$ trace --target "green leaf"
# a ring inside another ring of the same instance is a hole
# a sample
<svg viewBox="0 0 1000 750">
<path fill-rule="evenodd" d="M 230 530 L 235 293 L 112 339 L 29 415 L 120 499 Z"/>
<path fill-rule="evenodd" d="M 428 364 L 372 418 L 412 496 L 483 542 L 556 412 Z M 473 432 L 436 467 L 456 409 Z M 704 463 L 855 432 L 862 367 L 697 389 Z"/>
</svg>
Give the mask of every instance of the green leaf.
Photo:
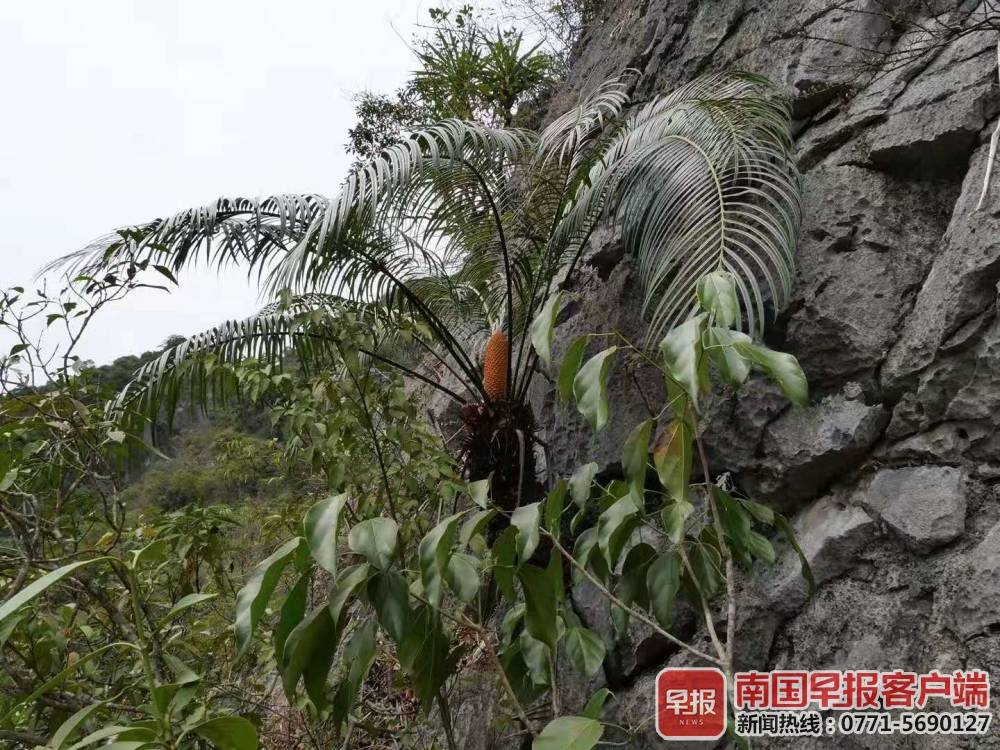
<svg viewBox="0 0 1000 750">
<path fill-rule="evenodd" d="M 0 623 L 4 622 L 21 608 L 48 588 L 81 567 L 103 561 L 112 561 L 111 557 L 99 557 L 70 563 L 46 574 L 32 582 L 0 605 Z"/>
<path fill-rule="evenodd" d="M 778 513 L 774 513 L 773 516 L 775 527 L 783 534 L 798 556 L 800 561 L 802 575 L 807 584 L 807 589 L 810 596 L 814 595 L 816 590 L 816 583 L 808 559 L 799 545 L 792 526 L 784 516 Z"/>
<path fill-rule="evenodd" d="M 774 525 L 775 520 L 774 518 L 775 514 L 771 508 L 751 500 L 741 498 L 739 501 L 748 512 L 759 522 L 769 526 Z"/>
<path fill-rule="evenodd" d="M 552 584 L 552 580 L 543 569 L 526 563 L 518 573 L 524 593 L 525 605 L 525 626 L 529 634 L 546 645 L 554 652 L 558 639 L 558 630 L 556 616 L 556 593 Z"/>
<path fill-rule="evenodd" d="M 688 554 L 689 561 L 694 574 L 694 583 L 701 596 L 706 600 L 712 598 L 720 588 L 722 578 L 720 553 L 716 548 L 699 542 L 691 545 Z"/>
<path fill-rule="evenodd" d="M 471 498 L 475 504 L 481 508 L 485 509 L 489 509 L 489 499 L 490 479 L 482 479 L 468 484 L 468 491 Z"/>
<path fill-rule="evenodd" d="M 422 582 L 425 595 L 432 607 L 436 610 L 440 603 L 442 592 L 442 583 L 455 540 L 458 519 L 464 514 L 464 511 L 446 518 L 425 535 L 419 544 L 418 555 Z"/>
<path fill-rule="evenodd" d="M 374 607 L 380 624 L 397 644 L 402 642 L 405 636 L 410 614 L 408 585 L 405 578 L 396 570 L 388 570 L 377 573 L 369 583 L 368 596 Z"/>
<path fill-rule="evenodd" d="M 353 552 L 363 555 L 372 565 L 381 570 L 387 569 L 396 553 L 398 528 L 396 522 L 389 518 L 379 517 L 365 520 L 353 527 L 348 534 L 348 546 Z"/>
<path fill-rule="evenodd" d="M 159 624 L 161 627 L 173 620 L 188 609 L 197 605 L 216 598 L 218 594 L 214 593 L 192 593 L 183 597 L 160 619 Z"/>
<path fill-rule="evenodd" d="M 702 333 L 707 316 L 703 313 L 688 320 L 671 330 L 660 343 L 660 348 L 668 375 L 687 395 L 696 409 L 702 382 L 701 366 L 702 342 Z"/>
<path fill-rule="evenodd" d="M 582 627 L 575 627 L 568 630 L 565 637 L 567 653 L 576 668 L 587 677 L 591 677 L 601 669 L 605 655 L 606 649 L 602 638 L 592 631 Z"/>
<path fill-rule="evenodd" d="M 346 643 L 342 659 L 348 669 L 346 677 L 339 685 L 333 700 L 333 718 L 343 724 L 354 706 L 362 684 L 367 676 L 375 657 L 376 649 L 374 623 L 369 620 L 360 626 Z"/>
<path fill-rule="evenodd" d="M 163 653 L 162 658 L 176 678 L 175 685 L 187 685 L 201 681 L 201 676 L 192 669 L 180 659 L 168 653 Z"/>
<path fill-rule="evenodd" d="M 587 702 L 582 712 L 582 716 L 596 720 L 599 719 L 601 713 L 608 698 L 613 696 L 612 692 L 606 688 L 601 688 L 594 693 Z"/>
<path fill-rule="evenodd" d="M 740 311 L 734 276 L 726 271 L 714 271 L 701 277 L 697 284 L 697 297 L 703 309 L 714 317 L 724 328 L 731 328 L 738 320 Z"/>
<path fill-rule="evenodd" d="M 589 338 L 585 335 L 574 341 L 567 350 L 558 376 L 558 389 L 560 401 L 564 403 L 570 402 L 574 391 L 574 382 L 580 368 Z"/>
<path fill-rule="evenodd" d="M 494 562 L 494 575 L 502 594 L 512 603 L 517 599 L 514 583 L 516 552 L 516 537 L 517 531 L 512 527 L 507 527 L 499 536 L 493 546 L 492 551 Z"/>
<path fill-rule="evenodd" d="M 661 520 L 665 532 L 672 543 L 679 544 L 684 537 L 686 520 L 694 510 L 694 506 L 688 501 L 682 498 L 669 503 L 661 510 Z"/>
<path fill-rule="evenodd" d="M 483 534 L 489 523 L 497 512 L 495 509 L 489 508 L 490 509 L 480 510 L 470 517 L 464 522 L 458 535 L 460 547 L 467 547 L 472 539 L 479 535 Z"/>
<path fill-rule="evenodd" d="M 278 624 L 273 633 L 274 658 L 276 663 L 280 665 L 283 661 L 284 647 L 289 635 L 305 616 L 311 576 L 311 572 L 307 571 L 301 575 L 286 597 L 281 608 Z"/>
<path fill-rule="evenodd" d="M 649 440 L 655 421 L 651 419 L 647 419 L 635 427 L 627 438 L 623 448 L 622 465 L 625 477 L 636 494 L 641 497 L 645 492 L 646 469 L 648 464 Z"/>
<path fill-rule="evenodd" d="M 436 612 L 423 605 L 414 608 L 406 637 L 399 647 L 397 653 L 401 666 L 410 677 L 413 690 L 425 713 L 429 710 L 454 667 L 455 660 L 454 655 L 449 651 L 450 645 L 446 635 L 440 626 L 440 619 Z"/>
<path fill-rule="evenodd" d="M 189 731 L 200 736 L 220 750 L 256 750 L 258 744 L 257 733 L 253 724 L 246 719 L 238 716 L 220 716 L 193 726 Z"/>
<path fill-rule="evenodd" d="M 753 341 L 747 334 L 737 331 L 715 327 L 711 327 L 706 334 L 706 351 L 710 359 L 726 382 L 735 388 L 741 386 L 746 380 L 750 373 L 751 363 L 737 348 L 736 344 L 749 344 Z"/>
<path fill-rule="evenodd" d="M 608 418 L 608 406 L 607 383 L 612 361 L 611 357 L 617 350 L 617 346 L 612 346 L 595 355 L 581 367 L 573 382 L 573 392 L 576 399 L 578 410 L 590 424 L 594 432 L 600 432 L 606 426 Z"/>
<path fill-rule="evenodd" d="M 779 386 L 785 396 L 796 405 L 803 406 L 808 405 L 808 386 L 806 378 L 796 358 L 788 353 L 774 351 L 760 344 L 752 344 L 742 343 L 737 345 L 738 351 L 757 365 Z"/>
<path fill-rule="evenodd" d="M 475 598 L 480 586 L 480 580 L 478 570 L 478 560 L 472 556 L 456 552 L 450 557 L 445 573 L 445 579 L 449 587 L 462 602 L 469 603 Z"/>
<path fill-rule="evenodd" d="M 749 513 L 724 490 L 719 487 L 712 487 L 719 513 L 720 523 L 728 539 L 738 548 L 745 549 L 752 526 L 752 519 Z"/>
<path fill-rule="evenodd" d="M 751 531 L 748 535 L 746 543 L 747 550 L 753 557 L 763 560 L 769 564 L 773 564 L 777 558 L 773 546 L 767 538 L 755 531 Z"/>
<path fill-rule="evenodd" d="M 599 468 L 598 464 L 593 462 L 581 466 L 574 472 L 569 481 L 570 495 L 574 502 L 579 508 L 583 509 L 586 505 L 589 499 L 594 478 L 598 472 Z"/>
<path fill-rule="evenodd" d="M 62 750 L 67 747 L 71 738 L 82 726 L 90 716 L 105 705 L 106 701 L 98 701 L 78 710 L 62 723 L 50 739 L 47 747 L 57 750 Z"/>
<path fill-rule="evenodd" d="M 591 718 L 578 716 L 562 716 L 551 721 L 535 739 L 532 744 L 532 750 L 591 750 L 600 740 L 603 734 L 603 727 L 601 723 Z"/>
<path fill-rule="evenodd" d="M 285 695 L 294 704 L 295 689 L 300 679 L 308 673 L 306 680 L 307 692 L 318 712 L 326 708 L 325 681 L 335 654 L 339 637 L 339 630 L 328 606 L 323 605 L 314 609 L 290 633 L 285 643 L 280 669 Z"/>
<path fill-rule="evenodd" d="M 640 542 L 629 550 L 621 569 L 621 574 L 617 591 L 618 597 L 627 605 L 634 604 L 643 609 L 647 609 L 649 605 L 649 595 L 647 583 L 647 572 L 650 565 L 657 557 L 657 550 L 645 542 Z"/>
<path fill-rule="evenodd" d="M 304 522 L 305 537 L 312 555 L 316 562 L 333 576 L 337 575 L 337 538 L 340 515 L 348 500 L 346 493 L 329 497 L 314 504 L 305 515 Z"/>
<path fill-rule="evenodd" d="M 549 493 L 545 502 L 545 519 L 544 524 L 547 531 L 558 539 L 560 532 L 562 515 L 563 515 L 565 497 L 567 492 L 567 482 L 561 478 L 555 485 Z"/>
<path fill-rule="evenodd" d="M 539 526 L 541 517 L 541 504 L 536 502 L 516 509 L 511 516 L 511 526 L 515 528 L 517 533 L 516 545 L 517 557 L 520 564 L 524 564 L 530 559 L 538 545 L 540 540 Z"/>
<path fill-rule="evenodd" d="M 550 297 L 532 322 L 530 330 L 530 340 L 539 357 L 548 368 L 551 363 L 551 347 L 553 339 L 555 324 L 560 308 L 562 292 L 557 292 Z"/>
<path fill-rule="evenodd" d="M 680 573 L 681 565 L 677 552 L 669 551 L 660 555 L 649 567 L 647 573 L 647 587 L 650 598 L 652 611 L 657 621 L 667 630 L 672 626 L 674 606 L 680 583 Z"/>
<path fill-rule="evenodd" d="M 684 419 L 673 419 L 666 426 L 654 445 L 653 460 L 660 482 L 668 496 L 675 500 L 680 501 L 686 498 L 691 473 L 694 435 L 690 425 Z"/>
<path fill-rule="evenodd" d="M 551 682 L 550 663 L 549 659 L 550 651 L 546 645 L 533 637 L 525 630 L 520 634 L 519 643 L 522 656 L 531 676 L 532 683 L 538 687 L 547 687 Z"/>
<path fill-rule="evenodd" d="M 251 642 L 256 627 L 264 613 L 268 602 L 286 565 L 295 557 L 304 541 L 301 537 L 296 537 L 283 545 L 270 556 L 256 565 L 246 583 L 237 594 L 235 632 L 238 658 L 245 654 Z"/>
<path fill-rule="evenodd" d="M 630 493 L 618 500 L 605 510 L 598 518 L 597 531 L 597 542 L 610 568 L 614 568 L 622 548 L 631 535 L 638 522 L 638 510 L 634 497 Z"/>
</svg>

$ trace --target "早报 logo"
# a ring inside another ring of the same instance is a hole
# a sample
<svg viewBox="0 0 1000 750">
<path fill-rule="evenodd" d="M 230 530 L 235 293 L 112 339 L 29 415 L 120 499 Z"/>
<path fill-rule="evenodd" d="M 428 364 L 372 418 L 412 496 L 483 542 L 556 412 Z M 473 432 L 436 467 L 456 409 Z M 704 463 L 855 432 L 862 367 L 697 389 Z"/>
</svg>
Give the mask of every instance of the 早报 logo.
<svg viewBox="0 0 1000 750">
<path fill-rule="evenodd" d="M 665 668 L 657 675 L 655 691 L 656 713 L 656 726 L 658 734 L 665 740 L 717 740 L 725 733 L 727 712 L 727 687 L 725 675 L 717 668 Z"/>
</svg>

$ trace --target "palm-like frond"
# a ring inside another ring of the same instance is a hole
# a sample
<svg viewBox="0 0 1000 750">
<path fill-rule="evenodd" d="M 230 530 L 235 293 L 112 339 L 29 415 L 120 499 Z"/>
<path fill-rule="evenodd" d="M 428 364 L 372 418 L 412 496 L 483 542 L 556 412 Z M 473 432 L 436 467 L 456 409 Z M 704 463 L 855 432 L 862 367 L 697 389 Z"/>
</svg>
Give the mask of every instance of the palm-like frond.
<svg viewBox="0 0 1000 750">
<path fill-rule="evenodd" d="M 522 399 L 535 365 L 525 343 L 529 322 L 557 283 L 568 283 L 594 228 L 604 221 L 617 222 L 635 259 L 652 340 L 691 313 L 697 280 L 709 270 L 724 269 L 736 276 L 747 331 L 760 332 L 768 307 L 779 309 L 790 293 L 799 212 L 797 174 L 790 155 L 789 114 L 783 101 L 764 79 L 741 74 L 711 76 L 629 110 L 627 80 L 610 81 L 540 133 L 492 128 L 452 119 L 415 133 L 348 177 L 338 197 L 277 196 L 260 200 L 228 199 L 123 231 L 119 242 L 73 259 L 88 270 L 145 260 L 176 272 L 198 260 L 214 264 L 245 262 L 265 280 L 267 290 L 321 294 L 320 315 L 310 318 L 281 307 L 241 323 L 229 323 L 189 342 L 140 372 L 130 398 L 145 390 L 156 403 L 173 402 L 170 381 L 206 382 L 206 373 L 184 370 L 184 361 L 202 351 L 232 362 L 242 357 L 278 357 L 283 347 L 303 347 L 306 360 L 321 361 L 323 331 L 329 306 L 356 305 L 379 332 L 380 345 L 394 345 L 393 327 L 406 324 L 415 351 L 447 367 L 467 389 L 486 396 L 469 342 L 502 325 L 512 343 L 510 397 Z M 416 362 L 392 360 L 413 372 Z"/>
<path fill-rule="evenodd" d="M 655 341 L 689 314 L 695 303 L 695 287 L 700 276 L 719 267 L 735 275 L 750 332 L 762 332 L 766 303 L 779 310 L 788 299 L 794 267 L 794 251 L 800 217 L 798 177 L 790 152 L 788 109 L 765 80 L 749 75 L 704 77 L 670 95 L 644 105 L 625 117 L 611 139 L 601 145 L 601 157 L 592 163 L 573 198 L 573 204 L 555 231 L 554 244 L 570 254 L 578 254 L 596 221 L 606 215 L 621 225 L 627 244 L 638 260 L 638 276 L 645 288 L 644 309 L 649 321 L 648 338 Z"/>
</svg>

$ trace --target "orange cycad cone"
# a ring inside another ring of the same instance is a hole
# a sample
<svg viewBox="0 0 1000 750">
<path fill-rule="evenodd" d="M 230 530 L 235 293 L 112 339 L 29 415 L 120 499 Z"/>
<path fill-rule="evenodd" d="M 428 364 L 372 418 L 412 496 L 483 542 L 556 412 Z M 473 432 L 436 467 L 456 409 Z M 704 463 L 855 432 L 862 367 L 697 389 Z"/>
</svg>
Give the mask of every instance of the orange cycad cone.
<svg viewBox="0 0 1000 750">
<path fill-rule="evenodd" d="M 497 401 L 505 398 L 507 388 L 509 343 L 507 335 L 502 331 L 498 330 L 491 334 L 486 344 L 484 355 L 483 380 L 484 389 L 490 401 Z"/>
</svg>

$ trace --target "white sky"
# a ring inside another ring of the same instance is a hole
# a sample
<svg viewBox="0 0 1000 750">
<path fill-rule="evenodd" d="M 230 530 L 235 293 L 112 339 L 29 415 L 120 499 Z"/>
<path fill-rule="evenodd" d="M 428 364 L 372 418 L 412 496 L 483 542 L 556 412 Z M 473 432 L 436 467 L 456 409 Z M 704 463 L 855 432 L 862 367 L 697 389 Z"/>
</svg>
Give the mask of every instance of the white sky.
<svg viewBox="0 0 1000 750">
<path fill-rule="evenodd" d="M 29 285 L 40 266 L 119 226 L 141 222 L 225 195 L 253 196 L 289 192 L 335 193 L 351 161 L 344 151 L 348 128 L 354 124 L 352 95 L 362 90 L 393 91 L 415 65 L 406 43 L 427 4 L 417 0 L 50 0 L 43 2 L 2 0 L 0 6 L 0 197 L 3 225 L 0 235 L 0 286 Z M 237 270 L 220 277 L 204 269 L 181 277 L 180 289 L 169 295 L 153 292 L 134 295 L 98 317 L 77 353 L 99 363 L 155 347 L 170 334 L 190 335 L 229 318 L 247 316 L 257 308 L 257 293 Z"/>
</svg>

